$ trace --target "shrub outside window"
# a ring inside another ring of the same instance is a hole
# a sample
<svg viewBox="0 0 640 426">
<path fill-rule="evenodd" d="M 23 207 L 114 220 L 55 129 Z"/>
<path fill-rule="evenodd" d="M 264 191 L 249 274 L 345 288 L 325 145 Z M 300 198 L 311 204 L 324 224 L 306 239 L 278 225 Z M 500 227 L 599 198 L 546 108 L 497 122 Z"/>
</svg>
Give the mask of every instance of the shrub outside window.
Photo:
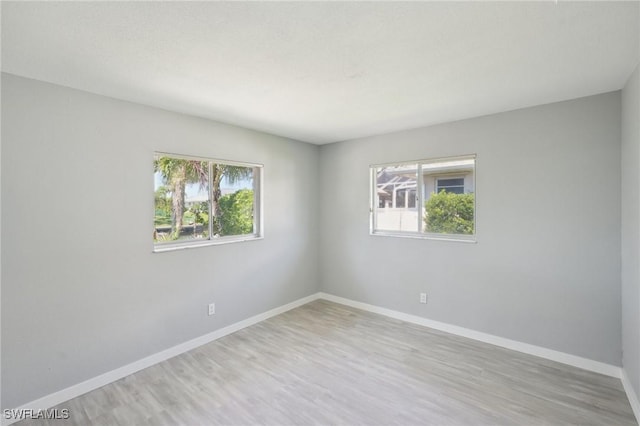
<svg viewBox="0 0 640 426">
<path fill-rule="evenodd" d="M 154 158 L 154 251 L 162 251 L 260 238 L 262 234 L 260 195 L 262 169 L 261 165 L 161 153 L 155 153 Z"/>
<path fill-rule="evenodd" d="M 402 236 L 411 237 L 475 241 L 475 173 L 476 155 L 424 160 L 371 166 L 371 234 L 376 235 Z"/>
</svg>

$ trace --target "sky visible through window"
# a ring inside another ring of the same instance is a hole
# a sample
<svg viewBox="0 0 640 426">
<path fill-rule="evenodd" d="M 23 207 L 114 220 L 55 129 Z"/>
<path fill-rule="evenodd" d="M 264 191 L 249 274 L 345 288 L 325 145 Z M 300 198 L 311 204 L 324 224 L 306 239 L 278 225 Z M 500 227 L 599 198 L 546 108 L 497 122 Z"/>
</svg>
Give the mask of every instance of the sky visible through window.
<svg viewBox="0 0 640 426">
<path fill-rule="evenodd" d="M 240 189 L 253 189 L 252 178 L 239 180 L 231 184 L 226 177 L 222 177 L 221 188 L 222 195 L 235 192 Z M 187 184 L 185 188 L 185 195 L 187 199 L 205 197 L 207 196 L 206 187 L 202 187 L 198 184 Z M 154 190 L 156 190 L 162 186 L 167 185 L 160 172 L 154 172 Z"/>
</svg>

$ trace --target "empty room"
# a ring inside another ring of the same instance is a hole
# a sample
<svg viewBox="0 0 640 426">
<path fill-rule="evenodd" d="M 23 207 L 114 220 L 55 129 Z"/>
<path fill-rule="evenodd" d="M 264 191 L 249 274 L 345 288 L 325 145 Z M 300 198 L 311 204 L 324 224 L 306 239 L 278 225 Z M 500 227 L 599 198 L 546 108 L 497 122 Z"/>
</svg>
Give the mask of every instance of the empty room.
<svg viewBox="0 0 640 426">
<path fill-rule="evenodd" d="M 2 425 L 638 425 L 640 415 L 640 1 L 559 1 L 525 2 L 44 2 L 1 1 L 0 288 Z"/>
</svg>

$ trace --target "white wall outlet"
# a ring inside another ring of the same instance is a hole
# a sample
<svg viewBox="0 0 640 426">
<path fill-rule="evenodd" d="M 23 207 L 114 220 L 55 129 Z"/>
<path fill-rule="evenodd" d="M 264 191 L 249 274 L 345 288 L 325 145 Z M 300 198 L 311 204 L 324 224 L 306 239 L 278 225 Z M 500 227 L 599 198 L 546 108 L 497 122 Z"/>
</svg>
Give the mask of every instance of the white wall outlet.
<svg viewBox="0 0 640 426">
<path fill-rule="evenodd" d="M 210 316 L 215 314 L 215 303 L 210 303 L 208 306 L 208 315 Z"/>
<path fill-rule="evenodd" d="M 427 303 L 427 293 L 420 293 L 420 303 L 425 304 Z"/>
</svg>

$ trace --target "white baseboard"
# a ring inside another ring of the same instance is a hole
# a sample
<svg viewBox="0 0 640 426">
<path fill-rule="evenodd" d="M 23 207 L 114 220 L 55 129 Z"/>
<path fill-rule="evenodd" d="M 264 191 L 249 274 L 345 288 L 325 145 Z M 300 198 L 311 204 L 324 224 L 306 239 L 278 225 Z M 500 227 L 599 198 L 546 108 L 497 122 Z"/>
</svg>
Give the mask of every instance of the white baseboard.
<svg viewBox="0 0 640 426">
<path fill-rule="evenodd" d="M 532 355 L 621 379 L 630 401 L 636 417 L 640 419 L 640 403 L 624 371 L 619 367 L 545 348 L 500 337 L 457 326 L 428 319 L 421 317 L 320 292 L 297 300 L 180 344 L 124 366 L 20 406 L 15 410 L 36 410 L 47 409 L 101 387 L 141 370 L 255 324 L 318 299 L 323 299 L 411 323 L 420 325 Z M 2 426 L 8 426 L 20 419 L 5 419 L 3 414 Z"/>
<path fill-rule="evenodd" d="M 621 378 L 621 368 L 616 366 L 545 348 L 477 331 L 408 314 L 401 312 L 340 297 L 325 293 L 319 293 L 319 298 L 375 313 L 410 323 L 421 325 L 453 334 L 528 354 L 558 362 L 616 378 Z"/>
<path fill-rule="evenodd" d="M 637 421 L 640 425 L 640 400 L 638 396 L 632 386 L 628 376 L 625 369 L 623 367 L 621 374 L 621 380 L 626 393 Z"/>
<path fill-rule="evenodd" d="M 156 364 L 206 344 L 250 326 L 315 300 L 319 298 L 320 294 L 316 293 L 233 324 L 175 346 L 98 376 L 22 405 L 14 410 L 32 410 L 36 411 L 47 409 L 96 389 Z M 2 412 L 2 426 L 7 426 L 22 419 L 6 419 Z"/>
</svg>

